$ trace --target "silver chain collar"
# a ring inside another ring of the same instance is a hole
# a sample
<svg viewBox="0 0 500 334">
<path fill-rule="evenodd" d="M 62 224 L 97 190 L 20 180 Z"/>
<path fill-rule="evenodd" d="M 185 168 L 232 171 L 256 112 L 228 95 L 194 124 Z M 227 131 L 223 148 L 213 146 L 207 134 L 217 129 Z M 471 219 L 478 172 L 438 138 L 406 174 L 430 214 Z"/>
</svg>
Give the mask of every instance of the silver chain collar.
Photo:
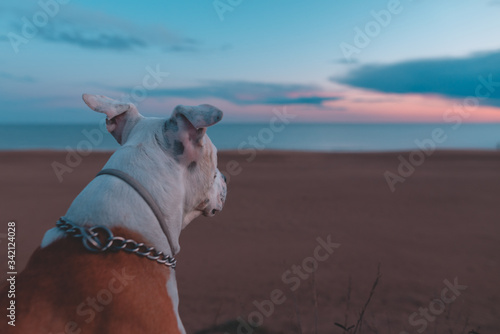
<svg viewBox="0 0 500 334">
<path fill-rule="evenodd" d="M 86 249 L 92 252 L 119 251 L 120 249 L 129 253 L 134 253 L 138 255 L 165 265 L 175 270 L 176 264 L 176 259 L 172 256 L 166 255 L 162 252 L 157 250 L 153 247 L 148 247 L 143 243 L 139 243 L 131 239 L 126 239 L 122 237 L 114 236 L 112 232 L 107 227 L 101 226 L 95 226 L 87 228 L 76 225 L 68 221 L 63 216 L 56 222 L 56 227 L 72 237 L 81 238 L 83 244 Z"/>
</svg>

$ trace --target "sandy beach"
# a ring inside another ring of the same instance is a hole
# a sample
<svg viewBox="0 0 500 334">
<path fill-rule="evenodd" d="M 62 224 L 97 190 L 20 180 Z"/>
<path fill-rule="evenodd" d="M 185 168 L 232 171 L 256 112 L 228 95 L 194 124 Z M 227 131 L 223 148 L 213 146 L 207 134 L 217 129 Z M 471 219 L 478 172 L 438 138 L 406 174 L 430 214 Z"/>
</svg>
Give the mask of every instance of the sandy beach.
<svg viewBox="0 0 500 334">
<path fill-rule="evenodd" d="M 381 277 L 364 315 L 363 333 L 416 333 L 425 326 L 425 333 L 465 333 L 475 329 L 479 334 L 500 332 L 500 152 L 435 152 L 392 193 L 384 177 L 386 170 L 396 172 L 399 164 L 398 155 L 408 157 L 409 153 L 330 154 L 323 153 L 261 152 L 251 163 L 245 160 L 248 156 L 233 152 L 219 153 L 219 168 L 224 171 L 230 161 L 238 161 L 239 174 L 231 176 L 225 209 L 213 218 L 198 217 L 182 234 L 177 273 L 180 296 L 180 313 L 188 333 L 223 333 L 225 328 L 245 326 L 253 320 L 262 320 L 264 324 L 253 333 L 316 333 L 344 333 L 335 323 L 354 326 L 360 310 L 368 298 L 380 264 Z M 54 161 L 64 163 L 66 152 L 0 152 L 0 219 L 2 226 L 0 237 L 5 237 L 7 221 L 15 220 L 17 224 L 17 256 L 18 270 L 24 267 L 30 255 L 40 243 L 42 236 L 66 210 L 74 198 L 103 166 L 110 153 L 92 153 L 59 182 L 51 166 Z M 428 317 L 411 315 L 428 308 Z M 5 239 L 1 238 L 2 254 L 6 254 Z M 347 304 L 349 277 L 351 279 L 350 300 Z M 1 256 L 0 265 L 5 268 L 6 256 Z"/>
</svg>

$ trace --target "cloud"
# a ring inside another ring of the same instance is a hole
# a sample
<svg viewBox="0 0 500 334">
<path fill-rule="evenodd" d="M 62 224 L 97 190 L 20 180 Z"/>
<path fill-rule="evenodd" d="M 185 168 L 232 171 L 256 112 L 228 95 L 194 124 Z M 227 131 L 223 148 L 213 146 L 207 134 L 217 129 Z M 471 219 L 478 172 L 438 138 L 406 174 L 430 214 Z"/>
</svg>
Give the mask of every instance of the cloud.
<svg viewBox="0 0 500 334">
<path fill-rule="evenodd" d="M 143 49 L 149 47 L 156 47 L 169 52 L 198 52 L 200 43 L 196 40 L 171 32 L 161 25 L 151 26 L 140 26 L 131 21 L 126 20 L 101 12 L 89 10 L 73 5 L 65 7 L 50 18 L 45 26 L 39 28 L 37 33 L 33 38 L 51 42 L 68 44 L 88 49 L 99 50 L 125 51 Z M 23 17 L 32 18 L 34 14 L 41 11 L 41 7 L 24 8 L 11 6 L 6 8 L 2 15 L 3 26 L 7 25 L 7 30 L 22 37 L 23 27 L 26 23 L 18 18 Z M 8 41 L 8 38 L 2 37 L 0 41 Z"/>
<path fill-rule="evenodd" d="M 192 53 L 200 51 L 199 42 L 195 40 L 191 39 L 185 39 L 185 40 L 174 44 L 165 48 L 164 50 L 168 52 L 185 52 Z"/>
<path fill-rule="evenodd" d="M 330 101 L 336 101 L 342 99 L 339 97 L 326 97 L 313 96 L 309 97 L 287 98 L 276 98 L 274 99 L 272 98 L 265 101 L 265 104 L 275 104 L 279 105 L 298 104 L 303 104 L 322 105 L 324 101 L 325 102 Z"/>
<path fill-rule="evenodd" d="M 149 92 L 148 96 L 165 97 L 176 97 L 196 99 L 201 98 L 219 98 L 240 105 L 255 105 L 260 104 L 283 105 L 296 104 L 321 106 L 323 102 L 340 100 L 340 97 L 325 97 L 317 95 L 319 88 L 313 85 L 285 84 L 253 82 L 239 81 L 208 81 L 199 86 L 167 89 L 157 89 Z M 128 88 L 119 88 L 119 90 L 126 93 L 131 90 Z"/>
<path fill-rule="evenodd" d="M 452 98 L 465 98 L 469 96 L 475 96 L 477 87 L 484 82 L 493 81 L 493 91 L 488 99 L 482 100 L 484 104 L 496 106 L 500 105 L 500 51 L 484 53 L 478 53 L 462 58 L 448 58 L 408 61 L 394 64 L 380 65 L 364 65 L 349 72 L 346 76 L 339 78 L 332 77 L 331 81 L 359 88 L 386 93 L 407 94 L 432 94 L 441 95 Z M 482 94 L 487 94 L 483 90 Z"/>
<path fill-rule="evenodd" d="M 136 37 L 116 34 L 117 33 L 84 33 L 77 30 L 61 31 L 57 31 L 45 29 L 40 32 L 41 37 L 47 41 L 64 43 L 76 45 L 84 48 L 95 49 L 124 50 L 131 50 L 137 47 L 138 48 L 146 47 L 148 44 L 143 40 Z"/>
<path fill-rule="evenodd" d="M 36 82 L 36 81 L 33 77 L 26 75 L 22 76 L 9 73 L 8 72 L 0 71 L 0 79 L 8 79 L 9 81 L 13 81 L 29 83 Z"/>
<path fill-rule="evenodd" d="M 349 65 L 358 64 L 359 62 L 359 60 L 355 58 L 348 59 L 346 58 L 340 58 L 332 61 L 332 63 L 337 64 Z"/>
<path fill-rule="evenodd" d="M 354 103 L 371 103 L 369 104 L 378 103 L 389 103 L 398 102 L 401 100 L 394 98 L 356 98 L 351 100 Z"/>
</svg>

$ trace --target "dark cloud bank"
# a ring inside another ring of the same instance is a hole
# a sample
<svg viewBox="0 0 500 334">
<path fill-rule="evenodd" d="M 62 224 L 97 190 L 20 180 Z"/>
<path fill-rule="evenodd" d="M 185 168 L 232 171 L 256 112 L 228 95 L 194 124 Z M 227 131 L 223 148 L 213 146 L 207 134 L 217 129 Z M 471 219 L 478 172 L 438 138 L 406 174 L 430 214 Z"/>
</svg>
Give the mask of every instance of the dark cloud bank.
<svg viewBox="0 0 500 334">
<path fill-rule="evenodd" d="M 481 94 L 490 93 L 489 98 L 481 100 L 484 105 L 500 106 L 500 51 L 485 53 L 478 53 L 462 58 L 446 58 L 408 61 L 394 64 L 380 65 L 365 65 L 351 71 L 346 76 L 339 78 L 331 77 L 332 81 L 354 87 L 386 93 L 405 94 L 437 94 L 452 98 L 465 98 L 469 96 L 476 96 L 476 89 L 482 85 L 486 88 L 481 89 Z"/>
</svg>

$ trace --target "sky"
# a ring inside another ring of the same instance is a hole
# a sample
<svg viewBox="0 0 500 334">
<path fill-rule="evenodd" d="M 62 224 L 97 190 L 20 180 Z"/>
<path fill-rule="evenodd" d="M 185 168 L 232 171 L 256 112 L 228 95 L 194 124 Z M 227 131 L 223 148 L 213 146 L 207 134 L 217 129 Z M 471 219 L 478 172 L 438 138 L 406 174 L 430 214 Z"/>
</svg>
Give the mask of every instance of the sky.
<svg viewBox="0 0 500 334">
<path fill-rule="evenodd" d="M 0 124 L 27 123 L 74 123 L 93 122 L 101 117 L 86 107 L 81 98 L 82 93 L 99 94 L 134 103 L 145 116 L 168 117 L 177 104 L 194 105 L 210 103 L 224 110 L 224 122 L 265 122 L 272 118 L 276 109 L 297 115 L 295 122 L 340 122 L 344 123 L 401 122 L 445 122 L 455 115 L 465 122 L 500 122 L 500 0 L 494 0 L 338 0 L 172 0 L 168 1 L 24 0 L 2 0 L 0 10 Z"/>
</svg>

